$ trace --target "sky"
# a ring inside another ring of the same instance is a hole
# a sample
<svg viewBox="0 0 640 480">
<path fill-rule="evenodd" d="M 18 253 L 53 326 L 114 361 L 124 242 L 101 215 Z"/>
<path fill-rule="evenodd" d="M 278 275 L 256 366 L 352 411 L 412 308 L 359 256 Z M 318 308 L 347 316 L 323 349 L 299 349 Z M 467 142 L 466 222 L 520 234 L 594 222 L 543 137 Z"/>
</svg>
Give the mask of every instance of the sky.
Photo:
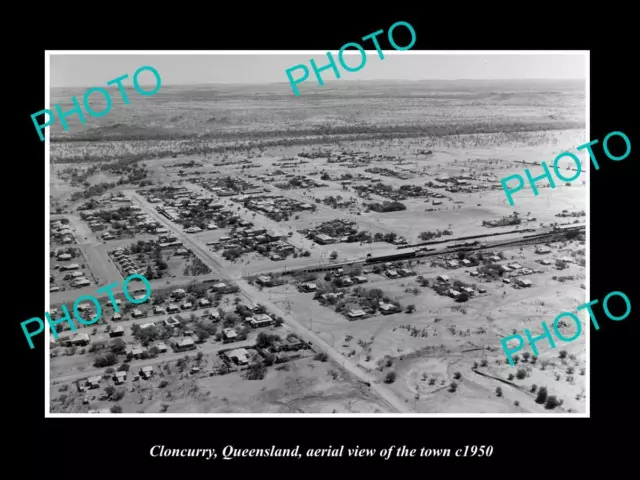
<svg viewBox="0 0 640 480">
<path fill-rule="evenodd" d="M 329 64 L 326 52 L 302 54 L 295 52 L 291 54 L 173 54 L 96 54 L 50 54 L 50 79 L 52 87 L 88 87 L 104 85 L 109 81 L 124 74 L 129 74 L 130 79 L 139 67 L 149 65 L 157 69 L 164 85 L 179 85 L 225 83 L 261 83 L 288 82 L 286 70 L 298 64 L 306 64 L 310 70 L 309 59 L 313 58 L 319 67 Z M 367 51 L 367 62 L 359 72 L 347 72 L 339 64 L 336 52 L 332 52 L 344 80 L 378 80 L 531 79 L 585 79 L 587 55 L 579 52 L 559 53 L 439 54 L 435 52 L 427 53 L 384 51 L 385 59 L 380 59 L 376 50 Z M 156 85 L 152 73 L 147 71 L 142 73 L 139 79 L 141 85 Z M 361 60 L 358 52 L 344 56 L 347 65 L 356 67 Z M 336 80 L 330 69 L 321 74 L 325 81 Z M 296 79 L 302 72 L 297 71 L 292 73 Z"/>
</svg>

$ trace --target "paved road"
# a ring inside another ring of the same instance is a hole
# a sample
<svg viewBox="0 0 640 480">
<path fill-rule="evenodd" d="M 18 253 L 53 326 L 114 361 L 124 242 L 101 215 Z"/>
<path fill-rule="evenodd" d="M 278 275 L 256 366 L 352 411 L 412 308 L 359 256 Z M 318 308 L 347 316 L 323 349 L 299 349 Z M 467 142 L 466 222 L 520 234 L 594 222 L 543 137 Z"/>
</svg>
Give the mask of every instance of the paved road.
<svg viewBox="0 0 640 480">
<path fill-rule="evenodd" d="M 262 304 L 270 311 L 283 318 L 288 326 L 301 338 L 313 345 L 315 349 L 322 351 L 361 381 L 370 385 L 371 390 L 390 405 L 395 410 L 402 413 L 410 413 L 409 407 L 384 385 L 376 383 L 375 378 L 361 369 L 352 361 L 347 358 L 330 346 L 319 337 L 305 328 L 290 315 L 271 302 L 266 294 L 254 288 L 243 279 L 237 279 L 236 283 L 243 295 L 251 301 Z M 226 269 L 207 248 L 203 243 L 196 238 L 177 230 L 177 237 L 215 271 L 220 272 L 221 277 Z M 155 220 L 169 228 L 174 228 L 170 221 L 160 214 L 138 194 L 134 192 L 125 192 L 129 197 L 151 215 Z"/>
</svg>

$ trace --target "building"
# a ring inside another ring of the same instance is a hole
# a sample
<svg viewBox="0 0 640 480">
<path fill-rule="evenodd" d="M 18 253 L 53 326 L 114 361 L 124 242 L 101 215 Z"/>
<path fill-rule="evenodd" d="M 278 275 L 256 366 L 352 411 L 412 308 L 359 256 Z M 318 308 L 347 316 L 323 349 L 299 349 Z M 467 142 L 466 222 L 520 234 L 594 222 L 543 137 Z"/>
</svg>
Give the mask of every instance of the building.
<svg viewBox="0 0 640 480">
<path fill-rule="evenodd" d="M 379 308 L 382 314 L 391 314 L 396 313 L 398 309 L 395 305 L 389 303 L 379 302 Z"/>
<path fill-rule="evenodd" d="M 263 275 L 259 276 L 258 275 L 257 282 L 260 284 L 264 286 L 270 286 L 272 282 L 272 281 L 271 277 Z"/>
<path fill-rule="evenodd" d="M 268 315 L 264 314 L 260 314 L 249 318 L 249 322 L 253 328 L 257 328 L 269 326 L 273 324 L 273 319 Z"/>
<path fill-rule="evenodd" d="M 153 366 L 144 366 L 146 367 L 142 367 L 140 371 L 140 375 L 145 379 L 150 379 L 153 374 Z"/>
<path fill-rule="evenodd" d="M 179 351 L 193 350 L 197 348 L 196 347 L 194 340 L 191 338 L 184 338 L 176 344 L 176 350 Z"/>
<path fill-rule="evenodd" d="M 102 377 L 100 376 L 96 376 L 92 377 L 89 377 L 86 382 L 87 386 L 92 389 L 99 388 Z"/>
<path fill-rule="evenodd" d="M 247 365 L 249 361 L 249 354 L 245 348 L 239 348 L 227 352 L 226 351 L 224 355 L 228 358 L 227 359 L 239 365 Z"/>
<path fill-rule="evenodd" d="M 361 318 L 365 316 L 366 314 L 363 310 L 359 309 L 355 310 L 353 310 L 349 311 L 347 315 L 351 319 Z"/>
<path fill-rule="evenodd" d="M 235 341 L 237 337 L 237 333 L 234 329 L 230 328 L 228 328 L 223 330 L 223 337 L 225 342 L 231 342 Z"/>
<path fill-rule="evenodd" d="M 451 280 L 450 279 L 447 275 L 438 275 L 437 278 L 439 281 L 447 283 Z"/>
<path fill-rule="evenodd" d="M 70 345 L 75 346 L 85 346 L 89 344 L 90 342 L 90 338 L 88 334 L 86 333 L 79 333 L 75 335 L 74 335 L 70 341 L 69 342 Z"/>
<path fill-rule="evenodd" d="M 124 383 L 126 379 L 127 373 L 128 372 L 122 371 L 118 371 L 114 373 L 113 378 L 114 382 L 119 385 Z"/>
<path fill-rule="evenodd" d="M 120 337 L 124 335 L 124 328 L 121 326 L 117 326 L 109 332 L 109 336 L 112 337 Z"/>
<path fill-rule="evenodd" d="M 325 245 L 328 244 L 332 244 L 336 242 L 336 239 L 328 235 L 324 234 L 317 234 L 319 235 L 315 235 L 314 239 L 317 243 Z"/>
</svg>

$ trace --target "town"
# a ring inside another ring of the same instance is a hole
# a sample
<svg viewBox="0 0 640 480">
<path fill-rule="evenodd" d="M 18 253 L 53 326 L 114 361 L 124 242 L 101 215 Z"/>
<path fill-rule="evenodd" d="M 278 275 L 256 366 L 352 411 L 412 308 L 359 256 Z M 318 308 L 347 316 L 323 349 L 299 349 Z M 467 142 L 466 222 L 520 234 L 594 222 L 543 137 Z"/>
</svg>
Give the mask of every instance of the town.
<svg viewBox="0 0 640 480">
<path fill-rule="evenodd" d="M 586 171 L 575 182 L 533 192 L 521 189 L 516 206 L 509 205 L 499 179 L 525 167 L 540 176 L 539 158 L 551 158 L 585 141 L 584 81 L 535 84 L 425 81 L 332 82 L 301 97 L 290 96 L 289 83 L 170 86 L 130 108 L 116 109 L 94 124 L 50 125 L 49 311 L 53 323 L 65 316 L 62 306 L 89 294 L 99 301 L 101 317 L 93 324 L 57 322 L 58 338 L 48 333 L 48 407 L 53 414 L 401 413 L 468 413 L 549 414 L 585 412 L 586 336 L 554 348 L 540 341 L 535 354 L 523 350 L 506 359 L 501 340 L 527 329 L 537 336 L 541 322 L 587 300 Z M 129 302 L 121 290 L 95 292 L 132 275 L 144 276 L 151 286 L 151 295 L 130 291 L 137 303 Z M 96 319 L 98 305 L 87 300 L 77 302 L 82 319 Z M 567 339 L 576 331 L 572 320 L 560 319 L 556 330 Z M 414 61 L 417 56 L 388 56 L 387 63 Z M 216 55 L 197 57 L 214 70 Z M 573 165 L 571 158 L 560 158 L 558 169 Z M 255 58 L 238 56 L 248 67 Z"/>
</svg>

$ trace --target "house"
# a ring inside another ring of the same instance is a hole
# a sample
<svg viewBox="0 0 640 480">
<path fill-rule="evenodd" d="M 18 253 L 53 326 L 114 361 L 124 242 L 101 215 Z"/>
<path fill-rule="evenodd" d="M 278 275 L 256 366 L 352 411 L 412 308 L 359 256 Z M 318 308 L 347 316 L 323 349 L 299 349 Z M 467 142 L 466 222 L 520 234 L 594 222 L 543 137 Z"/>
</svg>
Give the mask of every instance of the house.
<svg viewBox="0 0 640 480">
<path fill-rule="evenodd" d="M 350 310 L 347 315 L 348 315 L 348 317 L 353 319 L 358 318 L 360 318 L 366 315 L 366 314 L 363 310 L 359 309 L 355 310 Z"/>
<path fill-rule="evenodd" d="M 85 278 L 80 278 L 72 282 L 71 286 L 76 288 L 85 287 L 91 285 L 91 282 Z"/>
<path fill-rule="evenodd" d="M 478 292 L 482 294 L 487 292 L 488 291 L 484 288 L 480 288 L 479 287 Z"/>
<path fill-rule="evenodd" d="M 471 265 L 471 261 L 467 259 L 464 259 L 461 261 L 464 266 L 469 266 Z"/>
<path fill-rule="evenodd" d="M 122 315 L 119 313 L 114 313 L 112 317 L 112 321 L 117 321 L 122 319 Z"/>
<path fill-rule="evenodd" d="M 318 288 L 316 284 L 314 283 L 307 283 L 301 285 L 301 289 L 306 292 L 313 292 L 317 291 Z"/>
<path fill-rule="evenodd" d="M 450 279 L 447 275 L 438 275 L 437 278 L 439 281 L 447 283 L 451 280 Z"/>
<path fill-rule="evenodd" d="M 70 264 L 68 265 L 64 265 L 60 267 L 60 271 L 75 270 L 79 270 L 80 268 L 81 267 L 77 264 Z"/>
<path fill-rule="evenodd" d="M 124 328 L 121 326 L 117 326 L 109 332 L 110 337 L 120 337 L 124 335 Z"/>
<path fill-rule="evenodd" d="M 74 335 L 70 341 L 70 345 L 75 346 L 85 346 L 89 344 L 90 340 L 89 335 L 86 333 L 79 333 L 75 335 Z"/>
<path fill-rule="evenodd" d="M 167 313 L 178 313 L 180 310 L 178 306 L 174 304 L 170 304 L 166 309 Z"/>
<path fill-rule="evenodd" d="M 144 313 L 140 310 L 138 309 L 134 309 L 131 315 L 132 315 L 133 318 L 140 318 L 144 317 Z M 142 326 L 141 327 L 142 329 Z"/>
<path fill-rule="evenodd" d="M 218 283 L 217 283 L 212 286 L 212 290 L 215 292 L 217 292 L 225 290 L 227 287 L 227 286 L 225 283 L 221 282 Z"/>
<path fill-rule="evenodd" d="M 113 378 L 114 382 L 119 385 L 124 383 L 126 379 L 127 373 L 126 371 L 118 371 L 114 373 Z"/>
<path fill-rule="evenodd" d="M 270 286 L 272 281 L 271 277 L 263 275 L 259 276 L 258 275 L 257 282 L 261 285 L 266 286 Z"/>
<path fill-rule="evenodd" d="M 532 282 L 530 280 L 524 279 L 517 279 L 516 282 L 519 286 L 524 287 L 530 287 L 532 286 Z"/>
<path fill-rule="evenodd" d="M 294 350 L 298 350 L 304 347 L 304 343 L 299 339 L 292 335 L 288 337 L 287 337 L 286 341 L 285 341 L 283 346 L 285 350 L 289 351 Z"/>
<path fill-rule="evenodd" d="M 546 246 L 538 246 L 535 251 L 536 254 L 546 254 L 551 253 L 552 249 Z"/>
<path fill-rule="evenodd" d="M 235 341 L 237 337 L 237 333 L 234 329 L 230 328 L 227 328 L 223 330 L 223 337 L 225 342 L 230 342 Z"/>
<path fill-rule="evenodd" d="M 317 234 L 319 235 L 315 235 L 314 239 L 317 243 L 325 245 L 328 244 L 332 244 L 336 242 L 336 239 L 328 235 L 324 234 Z"/>
<path fill-rule="evenodd" d="M 354 284 L 354 282 L 351 278 L 347 277 L 346 277 L 342 279 L 342 285 L 345 286 L 350 286 Z"/>
<path fill-rule="evenodd" d="M 205 308 L 203 307 L 207 307 L 211 305 L 208 299 L 202 298 L 203 299 L 199 299 L 198 302 L 199 306 Z"/>
<path fill-rule="evenodd" d="M 195 341 L 191 338 L 184 338 L 176 344 L 176 350 L 179 351 L 183 351 L 196 349 Z"/>
<path fill-rule="evenodd" d="M 99 376 L 95 376 L 93 377 L 89 377 L 86 382 L 87 386 L 92 389 L 99 388 L 100 383 L 103 377 Z"/>
<path fill-rule="evenodd" d="M 156 306 L 155 308 L 154 306 L 153 313 L 156 315 L 162 315 L 166 313 L 164 308 L 163 308 L 160 306 Z"/>
<path fill-rule="evenodd" d="M 145 366 L 140 369 L 140 375 L 145 379 L 149 379 L 153 374 L 153 366 Z"/>
<path fill-rule="evenodd" d="M 151 322 L 147 322 L 149 323 L 140 324 L 139 327 L 139 328 L 143 330 L 148 328 L 155 327 L 155 323 Z"/>
<path fill-rule="evenodd" d="M 143 295 L 138 295 L 134 296 L 135 301 L 136 299 L 137 304 L 144 303 L 148 303 L 150 299 L 150 296 L 145 295 L 147 294 L 141 294 Z"/>
<path fill-rule="evenodd" d="M 385 271 L 386 276 L 390 278 L 398 278 L 399 275 L 398 274 L 395 270 L 389 269 Z"/>
<path fill-rule="evenodd" d="M 473 288 L 469 287 L 464 287 L 460 289 L 469 295 L 473 295 L 475 292 L 475 290 Z"/>
<path fill-rule="evenodd" d="M 65 261 L 70 260 L 73 258 L 71 254 L 65 253 L 61 254 L 58 254 L 57 259 L 57 260 L 61 261 Z"/>
<path fill-rule="evenodd" d="M 177 289 L 172 292 L 172 296 L 176 298 L 181 298 L 185 296 L 187 292 L 183 289 Z"/>
<path fill-rule="evenodd" d="M 520 264 L 516 263 L 513 263 L 509 265 L 510 268 L 514 270 L 518 270 L 523 268 Z"/>
<path fill-rule="evenodd" d="M 396 312 L 397 310 L 396 306 L 392 304 L 383 302 L 379 302 L 379 308 L 382 314 L 392 314 Z"/>
<path fill-rule="evenodd" d="M 448 295 L 453 298 L 457 298 L 458 297 L 461 295 L 461 292 L 454 289 L 450 289 L 448 292 Z"/>
<path fill-rule="evenodd" d="M 193 304 L 190 302 L 185 302 L 181 304 L 180 308 L 184 310 L 191 309 L 193 308 Z"/>
<path fill-rule="evenodd" d="M 145 347 L 137 346 L 138 347 L 134 347 L 130 348 L 129 353 L 130 353 L 137 359 L 138 359 L 142 358 L 147 350 Z"/>
<path fill-rule="evenodd" d="M 239 348 L 227 352 L 226 351 L 224 355 L 231 361 L 239 365 L 247 365 L 249 360 L 249 354 L 245 348 Z"/>
<path fill-rule="evenodd" d="M 367 277 L 363 276 L 357 276 L 353 279 L 358 283 L 364 283 L 368 282 L 368 281 Z"/>
<path fill-rule="evenodd" d="M 268 315 L 264 314 L 260 314 L 252 317 L 249 317 L 249 322 L 253 328 L 258 328 L 268 326 L 272 324 L 273 323 L 273 319 Z"/>
<path fill-rule="evenodd" d="M 200 372 L 200 368 L 196 366 L 192 366 L 194 367 L 191 367 L 190 372 L 191 374 L 195 374 Z"/>
<path fill-rule="evenodd" d="M 458 260 L 448 260 L 446 263 L 447 267 L 452 268 L 456 268 L 460 265 L 459 264 Z"/>
<path fill-rule="evenodd" d="M 543 260 L 542 260 L 539 262 L 543 265 L 547 265 L 547 266 L 552 264 L 553 263 L 549 260 L 545 259 Z"/>
</svg>

